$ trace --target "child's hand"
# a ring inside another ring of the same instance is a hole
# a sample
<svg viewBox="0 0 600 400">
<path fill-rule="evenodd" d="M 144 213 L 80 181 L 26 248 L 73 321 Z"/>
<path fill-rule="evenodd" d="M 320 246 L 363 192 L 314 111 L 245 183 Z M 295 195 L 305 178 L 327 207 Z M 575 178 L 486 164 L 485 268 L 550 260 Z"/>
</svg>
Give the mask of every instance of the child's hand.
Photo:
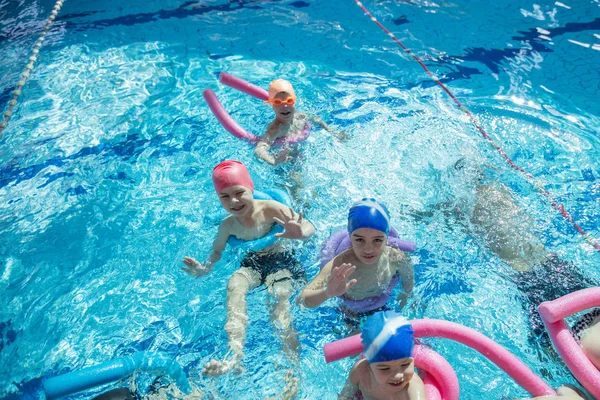
<svg viewBox="0 0 600 400">
<path fill-rule="evenodd" d="M 180 268 L 185 272 L 193 276 L 198 277 L 204 276 L 210 272 L 211 268 L 204 266 L 199 262 L 193 258 L 185 256 L 182 262 L 187 266 Z"/>
<path fill-rule="evenodd" d="M 336 137 L 339 140 L 343 142 L 347 141 L 349 138 L 349 136 L 343 131 L 333 131 L 333 133 Z"/>
<path fill-rule="evenodd" d="M 397 303 L 398 301 L 399 305 L 396 311 L 399 312 L 399 310 L 402 310 L 406 305 L 409 297 L 412 297 L 412 292 L 408 293 L 402 292 L 400 292 L 397 298 Z"/>
<path fill-rule="evenodd" d="M 285 148 L 280 151 L 274 159 L 274 165 L 277 165 L 281 163 L 287 162 L 291 160 L 291 157 L 289 156 L 290 148 Z"/>
<path fill-rule="evenodd" d="M 289 217 L 285 212 L 281 211 L 282 219 L 274 218 L 275 222 L 276 222 L 284 228 L 284 232 L 275 234 L 276 237 L 280 238 L 299 239 L 303 238 L 302 226 L 303 220 L 302 211 L 298 214 L 295 213 L 292 208 L 289 208 L 290 213 Z"/>
<path fill-rule="evenodd" d="M 353 286 L 357 283 L 357 279 L 353 279 L 347 282 L 348 278 L 357 267 L 353 265 L 348 263 L 344 263 L 338 267 L 333 268 L 330 275 L 328 279 L 326 292 L 329 297 L 341 296 L 349 290 Z"/>
</svg>

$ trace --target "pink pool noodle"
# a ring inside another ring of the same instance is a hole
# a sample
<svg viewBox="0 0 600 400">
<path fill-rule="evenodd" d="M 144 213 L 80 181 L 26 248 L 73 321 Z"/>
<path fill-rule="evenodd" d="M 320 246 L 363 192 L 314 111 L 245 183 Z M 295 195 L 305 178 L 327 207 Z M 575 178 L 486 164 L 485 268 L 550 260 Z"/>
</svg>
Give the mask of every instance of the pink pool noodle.
<svg viewBox="0 0 600 400">
<path fill-rule="evenodd" d="M 427 400 L 445 400 L 441 393 L 440 394 L 439 385 L 435 379 L 425 371 L 422 374 L 420 371 L 419 375 L 422 379 L 424 385 L 426 397 Z"/>
<path fill-rule="evenodd" d="M 323 347 L 326 362 L 329 363 L 340 359 L 359 354 L 363 352 L 363 347 L 360 335 L 355 335 L 326 344 Z"/>
<path fill-rule="evenodd" d="M 539 305 L 538 310 L 543 319 L 550 322 L 556 322 L 566 317 L 587 309 L 600 306 L 600 287 L 595 287 L 581 290 L 571 293 L 552 301 L 543 302 Z"/>
<path fill-rule="evenodd" d="M 503 347 L 484 335 L 472 329 L 456 323 L 440 320 L 423 319 L 410 321 L 415 333 L 415 337 L 442 337 L 450 339 L 471 347 L 486 357 L 504 371 L 522 387 L 534 396 L 551 395 L 555 395 L 555 391 L 551 388 L 519 359 Z"/>
<path fill-rule="evenodd" d="M 203 95 L 209 107 L 217 119 L 226 130 L 236 137 L 255 145 L 258 142 L 259 138 L 247 131 L 236 123 L 218 100 L 214 92 L 210 88 L 203 91 Z"/>
<path fill-rule="evenodd" d="M 234 76 L 225 72 L 221 72 L 219 76 L 220 82 L 226 85 L 264 101 L 268 100 L 268 92 L 265 90 L 259 87 L 240 78 Z"/>
<path fill-rule="evenodd" d="M 464 344 L 476 350 L 489 359 L 502 369 L 513 379 L 533 396 L 555 395 L 554 391 L 540 378 L 536 375 L 521 361 L 507 350 L 482 334 L 474 330 L 452 322 L 429 319 L 412 320 L 411 324 L 415 333 L 415 338 L 422 337 L 444 337 Z M 362 352 L 362 344 L 359 335 L 340 340 L 338 346 L 332 346 L 335 342 L 324 346 L 325 355 L 328 362 Z"/>
<path fill-rule="evenodd" d="M 542 303 L 538 308 L 544 322 L 551 338 L 558 352 L 569 369 L 580 383 L 596 398 L 600 398 L 600 372 L 591 362 L 585 354 L 580 346 L 573 337 L 563 319 L 567 316 L 593 307 L 600 306 L 600 288 L 591 288 L 574 292 L 555 300 Z"/>
<path fill-rule="evenodd" d="M 446 359 L 433 350 L 422 345 L 416 344 L 413 351 L 416 367 L 427 372 L 423 379 L 425 386 L 427 400 L 433 399 L 448 400 L 458 400 L 460 397 L 460 389 L 458 379 L 453 369 Z"/>
</svg>

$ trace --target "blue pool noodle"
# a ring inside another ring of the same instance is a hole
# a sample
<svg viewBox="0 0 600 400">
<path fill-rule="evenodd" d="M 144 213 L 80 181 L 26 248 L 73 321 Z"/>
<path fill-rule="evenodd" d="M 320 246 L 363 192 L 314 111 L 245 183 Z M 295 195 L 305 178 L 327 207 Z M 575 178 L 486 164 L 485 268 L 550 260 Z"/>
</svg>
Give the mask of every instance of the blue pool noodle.
<svg viewBox="0 0 600 400">
<path fill-rule="evenodd" d="M 43 388 L 47 399 L 54 399 L 103 385 L 128 376 L 137 370 L 148 372 L 156 372 L 167 375 L 175 381 L 181 391 L 187 394 L 191 393 L 191 387 L 184 372 L 178 362 L 170 357 L 160 353 L 139 352 L 130 356 L 119 358 L 91 367 L 50 378 L 44 381 Z"/>
</svg>

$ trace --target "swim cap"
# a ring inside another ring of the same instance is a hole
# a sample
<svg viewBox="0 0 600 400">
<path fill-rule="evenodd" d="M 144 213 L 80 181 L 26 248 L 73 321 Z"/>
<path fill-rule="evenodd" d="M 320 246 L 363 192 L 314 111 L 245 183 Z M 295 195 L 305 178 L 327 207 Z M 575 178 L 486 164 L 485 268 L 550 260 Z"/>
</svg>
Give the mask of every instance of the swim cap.
<svg viewBox="0 0 600 400">
<path fill-rule="evenodd" d="M 294 90 L 290 82 L 282 79 L 278 79 L 271 82 L 269 86 L 268 93 L 268 99 L 273 100 L 278 93 L 285 92 L 292 96 L 296 98 Z"/>
<path fill-rule="evenodd" d="M 384 362 L 412 357 L 412 352 L 414 344 L 414 332 L 408 320 L 399 314 L 392 311 L 380 311 L 369 317 L 363 324 L 361 328 L 361 335 L 364 352 L 366 358 L 369 363 Z"/>
<path fill-rule="evenodd" d="M 216 192 L 219 193 L 224 189 L 231 186 L 239 185 L 247 188 L 254 192 L 254 185 L 247 169 L 241 162 L 233 160 L 226 160 L 217 165 L 213 170 L 212 177 L 213 182 Z"/>
<path fill-rule="evenodd" d="M 355 230 L 361 228 L 372 228 L 384 232 L 388 236 L 390 229 L 389 221 L 390 217 L 389 212 L 386 206 L 372 198 L 363 198 L 361 201 L 357 202 L 350 208 L 348 216 L 348 231 L 350 234 Z"/>
</svg>

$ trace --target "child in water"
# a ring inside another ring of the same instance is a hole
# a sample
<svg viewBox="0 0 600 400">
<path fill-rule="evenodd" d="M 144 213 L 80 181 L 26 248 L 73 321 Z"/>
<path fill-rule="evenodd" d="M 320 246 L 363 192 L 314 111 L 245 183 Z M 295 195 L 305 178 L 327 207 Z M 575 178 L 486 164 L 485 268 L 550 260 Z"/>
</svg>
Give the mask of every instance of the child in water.
<svg viewBox="0 0 600 400">
<path fill-rule="evenodd" d="M 272 165 L 277 165 L 291 160 L 293 156 L 297 156 L 297 153 L 291 154 L 291 147 L 286 147 L 281 150 L 275 155 L 270 154 L 271 147 L 277 138 L 291 137 L 302 134 L 305 129 L 308 129 L 307 124 L 313 122 L 342 140 L 346 138 L 342 132 L 335 131 L 331 128 L 320 118 L 316 116 L 310 117 L 304 113 L 296 112 L 295 108 L 296 96 L 293 87 L 288 80 L 278 79 L 271 82 L 268 91 L 268 100 L 265 102 L 270 104 L 275 114 L 275 118 L 268 126 L 266 132 L 260 139 L 255 149 L 254 154 L 256 157 Z"/>
<path fill-rule="evenodd" d="M 365 321 L 361 328 L 361 335 L 365 358 L 360 359 L 353 367 L 343 389 L 338 398 L 342 400 L 358 399 L 373 400 L 408 400 L 425 399 L 425 390 L 423 382 L 414 370 L 414 360 L 412 353 L 414 342 L 412 327 L 406 319 L 397 313 L 389 311 L 374 313 Z"/>
<path fill-rule="evenodd" d="M 461 158 L 448 171 L 448 181 L 456 180 L 463 192 L 469 192 L 473 196 L 456 198 L 444 203 L 438 204 L 435 208 L 451 216 L 483 239 L 483 244 L 511 268 L 510 277 L 518 288 L 530 321 L 529 340 L 537 348 L 552 348 L 551 342 L 537 309 L 542 302 L 552 300 L 578 290 L 596 286 L 596 282 L 571 262 L 566 261 L 547 250 L 535 231 L 536 224 L 526 212 L 516 203 L 510 190 L 500 182 L 486 178 L 487 170 L 477 163 Z M 419 218 L 438 214 L 432 210 L 425 212 L 412 212 Z"/>
<path fill-rule="evenodd" d="M 348 216 L 348 232 L 350 236 L 351 248 L 341 253 L 328 262 L 302 292 L 299 298 L 299 302 L 309 308 L 316 308 L 331 297 L 340 297 L 343 301 L 342 308 L 347 316 L 361 318 L 385 307 L 393 289 L 401 278 L 403 290 L 397 299 L 402 309 L 414 286 L 414 267 L 409 257 L 402 251 L 387 245 L 387 239 L 390 231 L 389 212 L 385 205 L 374 200 L 365 198 L 351 206 Z"/>
<path fill-rule="evenodd" d="M 292 250 L 288 249 L 278 240 L 275 244 L 262 250 L 249 252 L 241 262 L 241 266 L 229 279 L 226 298 L 227 320 L 225 327 L 229 341 L 229 353 L 233 356 L 230 361 L 211 360 L 202 373 L 215 376 L 226 373 L 234 369 L 239 370 L 242 357 L 248 319 L 246 312 L 246 296 L 249 291 L 261 285 L 265 285 L 270 295 L 276 299 L 271 315 L 272 320 L 280 332 L 285 351 L 292 362 L 297 363 L 299 344 L 293 327 L 289 310 L 289 299 L 292 293 L 292 281 L 300 276 L 298 269 L 299 265 Z M 184 257 L 182 270 L 195 277 L 201 277 L 211 272 L 215 263 L 219 261 L 230 234 L 244 241 L 250 241 L 265 237 L 278 223 L 285 231 L 274 235 L 278 238 L 305 240 L 314 234 L 314 226 L 299 213 L 274 200 L 257 200 L 253 198 L 254 184 L 245 166 L 238 161 L 228 160 L 217 165 L 213 171 L 213 183 L 222 206 L 231 215 L 220 224 L 217 235 L 213 243 L 210 258 L 203 264 L 191 257 Z"/>
</svg>

